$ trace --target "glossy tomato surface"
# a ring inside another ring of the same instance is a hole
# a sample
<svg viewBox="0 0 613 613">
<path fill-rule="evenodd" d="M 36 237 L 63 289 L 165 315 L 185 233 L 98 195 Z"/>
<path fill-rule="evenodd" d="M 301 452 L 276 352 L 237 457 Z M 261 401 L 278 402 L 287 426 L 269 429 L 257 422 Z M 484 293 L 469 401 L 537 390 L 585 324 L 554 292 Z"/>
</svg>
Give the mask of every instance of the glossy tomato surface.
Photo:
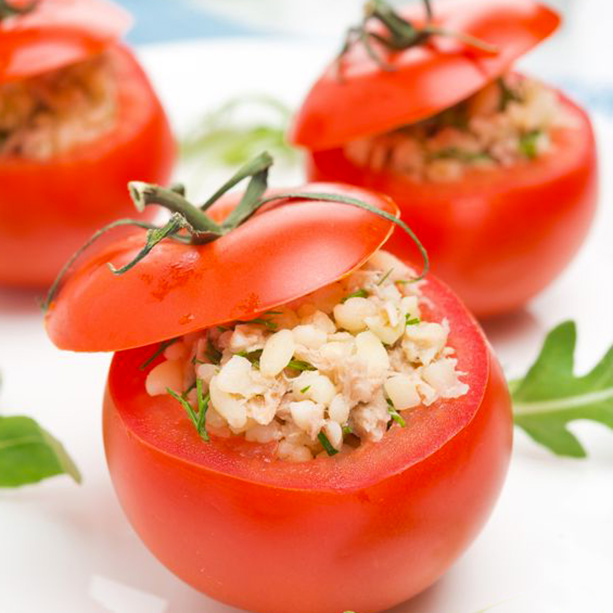
<svg viewBox="0 0 613 613">
<path fill-rule="evenodd" d="M 594 138 L 590 121 L 584 111 L 559 93 L 564 110 L 569 115 L 571 126 L 552 132 L 552 151 L 536 158 L 505 168 L 466 171 L 460 180 L 443 183 L 418 181 L 391 171 L 375 171 L 355 166 L 344 154 L 341 148 L 311 153 L 308 159 L 308 175 L 311 180 L 338 180 L 378 190 L 391 196 L 401 208 L 402 217 L 418 235 L 429 253 L 434 271 L 454 289 L 477 316 L 484 317 L 510 311 L 523 305 L 555 279 L 572 259 L 585 238 L 594 216 L 597 200 L 597 162 Z M 404 256 L 409 245 L 396 233 L 387 248 Z"/>
<path fill-rule="evenodd" d="M 423 293 L 434 302 L 427 316 L 433 320 L 448 318 L 451 328 L 449 343 L 456 349 L 459 366 L 471 388 L 465 397 L 439 401 L 428 408 L 418 408 L 407 414 L 407 427 L 393 426 L 381 443 L 366 443 L 352 453 L 295 464 L 272 459 L 271 448 L 233 439 L 214 439 L 208 444 L 201 440 L 180 406 L 170 397 L 148 397 L 144 385 L 147 372 L 138 368 L 155 350 L 153 346 L 117 353 L 110 369 L 104 407 L 104 439 L 109 468 L 116 491 L 129 520 L 148 547 L 170 570 L 198 589 L 219 600 L 252 611 L 266 613 L 338 613 L 347 609 L 367 613 L 384 610 L 410 597 L 434 582 L 473 540 L 485 522 L 502 486 L 511 450 L 512 426 L 509 395 L 501 370 L 476 323 L 452 292 L 435 279 L 429 279 Z"/>
<path fill-rule="evenodd" d="M 120 267 L 133 260 L 146 242 L 146 232 L 140 229 L 85 258 L 74 267 L 46 314 L 47 333 L 58 347 L 75 351 L 117 351 L 147 345 L 237 319 L 250 319 L 267 310 L 299 298 L 332 282 L 363 264 L 390 236 L 393 226 L 390 221 L 360 208 L 337 202 L 293 198 L 281 200 L 263 208 L 246 223 L 215 241 L 196 246 L 174 241 L 164 241 L 133 269 L 120 276 L 113 275 L 108 264 Z M 336 184 L 311 184 L 290 191 L 325 193 L 355 198 L 396 218 L 399 214 L 398 207 L 388 198 L 353 186 Z M 236 203 L 236 198 L 231 196 L 219 201 L 213 214 L 221 220 Z"/>
<path fill-rule="evenodd" d="M 169 178 L 174 158 L 174 144 L 167 118 L 145 74 L 131 52 L 116 43 L 107 49 L 113 65 L 117 84 L 117 114 L 114 126 L 94 141 L 80 145 L 47 161 L 5 156 L 0 161 L 0 284 L 16 286 L 47 286 L 52 282 L 62 265 L 97 229 L 119 217 L 135 217 L 135 212 L 127 191 L 127 183 L 136 177 L 147 182 L 165 183 Z"/>
</svg>

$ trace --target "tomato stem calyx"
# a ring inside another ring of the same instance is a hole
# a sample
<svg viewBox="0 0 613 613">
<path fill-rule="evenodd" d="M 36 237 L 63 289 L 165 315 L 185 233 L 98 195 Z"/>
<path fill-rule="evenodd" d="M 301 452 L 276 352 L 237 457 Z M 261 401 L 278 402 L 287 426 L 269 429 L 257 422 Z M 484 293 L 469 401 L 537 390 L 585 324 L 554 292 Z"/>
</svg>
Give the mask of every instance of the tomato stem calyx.
<svg viewBox="0 0 613 613">
<path fill-rule="evenodd" d="M 117 227 L 129 225 L 147 230 L 145 246 L 126 264 L 118 268 L 111 263 L 107 264 L 114 275 L 121 275 L 127 272 L 143 259 L 163 240 L 170 239 L 189 244 L 200 245 L 213 241 L 227 234 L 246 222 L 263 206 L 270 203 L 289 204 L 296 200 L 319 202 L 341 203 L 356 207 L 383 218 L 399 227 L 410 236 L 422 255 L 424 263 L 422 272 L 415 280 L 423 278 L 429 270 L 429 260 L 426 250 L 412 230 L 395 215 L 356 198 L 333 193 L 298 191 L 286 192 L 265 196 L 268 185 L 268 171 L 273 162 L 272 157 L 265 151 L 243 166 L 201 206 L 194 205 L 185 198 L 182 185 L 168 188 L 136 181 L 129 182 L 129 191 L 137 210 L 141 213 L 148 205 L 159 205 L 173 213 L 165 225 L 158 226 L 130 219 L 123 219 L 109 224 L 94 234 L 72 257 L 62 269 L 50 289 L 42 306 L 46 312 L 59 290 L 61 281 L 82 253 L 103 235 Z M 206 214 L 207 210 L 233 187 L 245 179 L 250 180 L 238 204 L 220 225 Z"/>
<path fill-rule="evenodd" d="M 389 52 L 401 51 L 427 43 L 432 36 L 442 36 L 454 38 L 466 45 L 484 53 L 493 54 L 498 53 L 498 48 L 480 39 L 465 33 L 445 29 L 433 24 L 434 16 L 430 0 L 423 0 L 425 11 L 425 25 L 419 28 L 391 7 L 386 0 L 369 0 L 364 6 L 364 16 L 361 23 L 348 29 L 343 45 L 336 61 L 338 77 L 342 77 L 341 73 L 343 58 L 356 43 L 361 42 L 367 54 L 382 70 L 392 72 L 396 70 L 394 66 L 385 60 L 381 53 L 373 46 L 373 42 Z M 387 32 L 383 34 L 375 31 L 371 26 L 374 22 L 383 26 Z"/>
</svg>

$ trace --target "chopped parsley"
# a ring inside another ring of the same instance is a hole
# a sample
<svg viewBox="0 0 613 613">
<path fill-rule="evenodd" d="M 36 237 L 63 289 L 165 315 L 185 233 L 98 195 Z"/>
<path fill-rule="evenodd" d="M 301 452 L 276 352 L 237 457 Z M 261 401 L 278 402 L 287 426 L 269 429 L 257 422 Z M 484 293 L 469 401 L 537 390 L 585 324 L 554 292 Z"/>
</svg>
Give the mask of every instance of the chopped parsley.
<svg viewBox="0 0 613 613">
<path fill-rule="evenodd" d="M 249 352 L 245 351 L 238 352 L 236 355 L 248 359 L 254 367 L 259 369 L 259 361 L 263 351 L 264 350 L 260 349 Z"/>
<path fill-rule="evenodd" d="M 419 324 L 421 321 L 419 317 L 416 317 L 412 318 L 410 314 L 406 314 L 406 326 L 410 326 Z"/>
<path fill-rule="evenodd" d="M 198 414 L 187 400 L 187 399 L 177 393 L 169 387 L 166 388 L 167 393 L 181 404 L 193 425 L 202 439 L 208 442 L 210 440 L 208 434 L 205 429 L 205 420 L 210 400 L 209 394 L 203 397 L 202 381 L 198 378 L 196 385 L 198 396 Z"/>
<path fill-rule="evenodd" d="M 390 268 L 382 277 L 377 283 L 377 286 L 381 286 L 388 278 L 392 272 L 394 268 Z"/>
<path fill-rule="evenodd" d="M 362 289 L 359 289 L 354 292 L 347 295 L 341 299 L 341 303 L 345 302 L 351 298 L 358 297 L 366 298 L 368 297 L 368 293 L 365 289 L 361 288 Z"/>
<path fill-rule="evenodd" d="M 258 317 L 251 320 L 245 321 L 247 320 L 240 320 L 236 322 L 239 324 L 252 324 L 261 325 L 272 331 L 276 331 L 279 325 L 271 319 L 267 318 Z M 268 312 L 268 314 L 281 314 L 278 312 Z"/>
<path fill-rule="evenodd" d="M 533 159 L 537 157 L 538 153 L 537 144 L 538 144 L 538 140 L 542 133 L 542 131 L 537 129 L 528 132 L 522 135 L 519 140 L 519 148 L 522 154 L 529 159 Z"/>
<path fill-rule="evenodd" d="M 302 360 L 297 360 L 291 359 L 287 366 L 287 367 L 295 370 L 302 371 L 313 371 L 317 369 L 314 366 L 307 362 Z"/>
<path fill-rule="evenodd" d="M 403 429 L 406 425 L 405 420 L 395 408 L 391 400 L 387 397 L 388 411 L 389 415 L 390 415 L 392 420 L 399 424 Z"/>
<path fill-rule="evenodd" d="M 144 370 L 159 356 L 164 352 L 166 348 L 177 342 L 180 339 L 174 338 L 161 342 L 157 350 L 143 363 L 139 366 L 139 370 Z"/>
</svg>

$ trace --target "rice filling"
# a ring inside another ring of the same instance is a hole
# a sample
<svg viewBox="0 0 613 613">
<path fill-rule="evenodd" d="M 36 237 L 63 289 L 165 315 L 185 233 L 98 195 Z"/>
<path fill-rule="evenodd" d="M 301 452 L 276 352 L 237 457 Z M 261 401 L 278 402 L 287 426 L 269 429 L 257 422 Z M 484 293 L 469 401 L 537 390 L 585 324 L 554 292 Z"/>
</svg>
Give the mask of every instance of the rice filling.
<svg viewBox="0 0 613 613">
<path fill-rule="evenodd" d="M 0 155 L 45 160 L 70 150 L 76 146 L 97 139 L 113 127 L 116 108 L 116 86 L 111 58 L 105 53 L 88 60 L 20 81 L 0 85 Z"/>
<path fill-rule="evenodd" d="M 460 179 L 465 171 L 470 168 L 485 170 L 502 166 L 506 167 L 544 155 L 552 149 L 551 133 L 558 128 L 571 126 L 572 122 L 565 112 L 556 93 L 538 81 L 512 73 L 491 83 L 466 100 L 428 119 L 373 137 L 350 142 L 345 147 L 345 154 L 356 165 L 376 171 L 387 169 L 421 181 L 442 182 Z"/>
<path fill-rule="evenodd" d="M 441 398 L 457 398 L 467 393 L 468 385 L 462 381 L 453 350 L 448 344 L 448 321 L 436 322 L 423 320 L 421 308 L 425 300 L 421 293 L 421 282 L 413 282 L 415 274 L 399 260 L 385 251 L 378 251 L 364 266 L 347 277 L 284 307 L 263 314 L 257 319 L 209 329 L 177 339 L 165 348 L 163 361 L 151 370 L 146 381 L 147 392 L 153 396 L 171 392 L 196 414 L 202 405 L 202 394 L 207 398 L 206 433 L 221 437 L 242 436 L 249 441 L 274 445 L 274 455 L 279 459 L 300 462 L 322 455 L 348 452 L 364 441 L 380 442 L 390 427 L 404 426 L 403 411 L 427 407 Z"/>
</svg>

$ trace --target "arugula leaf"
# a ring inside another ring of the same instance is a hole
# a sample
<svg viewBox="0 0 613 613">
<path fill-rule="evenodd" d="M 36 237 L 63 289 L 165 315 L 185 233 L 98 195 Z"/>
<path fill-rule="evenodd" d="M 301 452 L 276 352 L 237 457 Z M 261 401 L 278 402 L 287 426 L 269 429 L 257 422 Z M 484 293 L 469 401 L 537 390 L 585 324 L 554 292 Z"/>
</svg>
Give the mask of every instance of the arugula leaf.
<svg viewBox="0 0 613 613">
<path fill-rule="evenodd" d="M 576 324 L 572 321 L 566 321 L 549 332 L 537 360 L 523 379 L 509 382 L 514 404 L 514 418 L 517 425 L 526 431 L 529 436 L 558 455 L 581 458 L 587 455 L 585 450 L 577 438 L 567 428 L 568 423 L 581 419 L 596 421 L 613 428 L 613 346 L 608 351 L 597 365 L 586 375 L 577 378 L 573 373 L 576 338 Z"/>
<path fill-rule="evenodd" d="M 34 419 L 24 416 L 0 416 L 0 487 L 16 487 L 37 482 L 56 475 L 66 474 L 73 478 L 77 483 L 81 483 L 81 476 L 76 466 L 60 442 L 44 429 Z"/>
</svg>

